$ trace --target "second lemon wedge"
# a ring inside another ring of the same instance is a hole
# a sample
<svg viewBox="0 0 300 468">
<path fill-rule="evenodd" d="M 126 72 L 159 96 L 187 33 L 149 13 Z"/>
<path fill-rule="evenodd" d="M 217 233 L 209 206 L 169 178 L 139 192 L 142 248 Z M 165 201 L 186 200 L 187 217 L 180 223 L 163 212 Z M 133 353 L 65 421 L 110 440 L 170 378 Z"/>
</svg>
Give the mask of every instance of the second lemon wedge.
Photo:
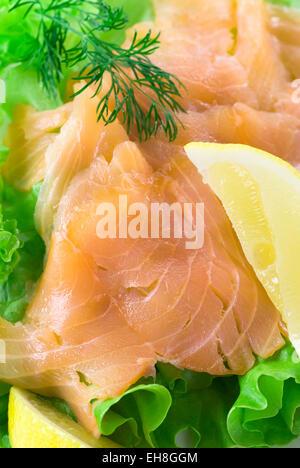
<svg viewBox="0 0 300 468">
<path fill-rule="evenodd" d="M 188 156 L 221 201 L 229 217 L 238 236 L 245 254 L 271 299 L 281 313 L 284 320 L 287 325 L 290 339 L 300 356 L 300 174 L 289 164 L 274 156 L 254 148 L 242 145 L 226 145 L 210 143 L 191 143 L 185 147 Z"/>
</svg>

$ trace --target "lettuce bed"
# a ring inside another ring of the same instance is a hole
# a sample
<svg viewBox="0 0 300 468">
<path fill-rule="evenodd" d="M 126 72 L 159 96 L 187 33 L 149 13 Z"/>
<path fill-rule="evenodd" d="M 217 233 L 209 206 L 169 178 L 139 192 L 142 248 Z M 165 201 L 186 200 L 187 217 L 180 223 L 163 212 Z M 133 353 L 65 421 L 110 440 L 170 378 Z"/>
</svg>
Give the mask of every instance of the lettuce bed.
<svg viewBox="0 0 300 468">
<path fill-rule="evenodd" d="M 93 402 L 95 415 L 101 432 L 123 445 L 131 447 L 174 447 L 179 446 L 200 447 L 267 447 L 287 444 L 300 435 L 300 362 L 292 346 L 288 344 L 269 360 L 258 359 L 256 365 L 243 377 L 218 377 L 177 369 L 167 364 L 158 364 L 156 381 L 146 378 L 130 389 L 120 398 L 108 400 L 100 404 Z M 0 179 L 0 315 L 11 322 L 22 320 L 32 290 L 42 271 L 44 252 L 44 244 L 34 228 L 34 212 L 39 186 L 35 186 L 29 195 L 18 192 Z M 6 85 L 6 96 L 0 96 L 0 143 L 11 119 L 14 106 L 19 103 L 28 103 L 40 109 L 51 108 L 61 103 L 59 96 L 55 100 L 48 97 L 41 88 L 33 67 L 29 69 L 18 63 L 23 53 L 25 56 L 34 45 L 35 20 L 23 20 L 21 10 L 6 16 L 10 0 L 0 0 L 0 80 L 4 80 Z M 151 0 L 109 0 L 116 5 L 123 5 L 129 17 L 129 26 L 137 22 L 154 19 Z M 0 383 L 0 448 L 9 448 L 7 428 L 8 385 Z M 67 405 L 56 399 L 52 399 L 54 407 L 74 417 Z M 275 3 L 293 7 L 300 7 L 300 0 L 269 0 Z M 121 44 L 125 33 L 118 31 L 109 36 L 110 40 Z M 4 162 L 9 150 L 0 145 L 0 164 Z M 63 85 L 58 95 L 63 93 Z"/>
<path fill-rule="evenodd" d="M 214 378 L 208 375 L 187 371 L 181 371 L 169 365 L 161 364 L 157 366 L 157 383 L 140 384 L 129 390 L 119 399 L 106 401 L 95 407 L 95 415 L 101 432 L 116 441 L 127 446 L 172 448 L 178 446 L 184 446 L 200 448 L 263 447 L 286 445 L 300 435 L 300 362 L 292 346 L 288 345 L 268 360 L 258 360 L 256 365 L 244 377 L 222 377 Z"/>
</svg>

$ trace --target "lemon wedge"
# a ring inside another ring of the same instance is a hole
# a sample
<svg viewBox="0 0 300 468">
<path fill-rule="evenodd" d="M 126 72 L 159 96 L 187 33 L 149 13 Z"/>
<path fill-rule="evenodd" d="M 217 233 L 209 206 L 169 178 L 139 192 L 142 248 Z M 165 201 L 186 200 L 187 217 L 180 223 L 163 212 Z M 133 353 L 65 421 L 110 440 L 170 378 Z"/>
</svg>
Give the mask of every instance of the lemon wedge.
<svg viewBox="0 0 300 468">
<path fill-rule="evenodd" d="M 272 155 L 252 147 L 241 145 L 226 145 L 210 143 L 192 143 L 185 147 L 186 153 L 203 177 L 204 182 L 209 185 L 221 201 L 228 215 L 237 234 L 245 254 L 272 301 L 280 311 L 288 329 L 290 340 L 300 356 L 300 175 L 291 165 Z"/>
<path fill-rule="evenodd" d="M 9 434 L 10 441 L 12 448 L 115 448 L 119 446 L 108 439 L 102 437 L 98 440 L 78 424 L 73 421 L 70 417 L 59 412 L 47 401 L 30 392 L 14 387 L 10 391 L 8 416 Z"/>
</svg>

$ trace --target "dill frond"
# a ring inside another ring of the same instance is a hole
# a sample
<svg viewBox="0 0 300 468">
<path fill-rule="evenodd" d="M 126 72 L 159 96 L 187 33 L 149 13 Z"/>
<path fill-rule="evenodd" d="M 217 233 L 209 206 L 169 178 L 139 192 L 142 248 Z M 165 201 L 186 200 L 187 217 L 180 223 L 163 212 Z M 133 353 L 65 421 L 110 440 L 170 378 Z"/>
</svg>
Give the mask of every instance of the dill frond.
<svg viewBox="0 0 300 468">
<path fill-rule="evenodd" d="M 100 33 L 124 29 L 128 20 L 122 8 L 114 8 L 102 0 L 16 0 L 9 11 L 23 7 L 25 17 L 33 13 L 40 18 L 33 48 L 23 60 L 37 69 L 38 75 L 49 96 L 57 96 L 58 84 L 63 78 L 63 67 L 75 67 L 80 70 L 76 79 L 86 80 L 86 84 L 79 93 L 93 84 L 97 94 L 102 87 L 104 75 L 108 73 L 110 77 L 110 88 L 101 99 L 97 109 L 97 118 L 103 120 L 107 125 L 120 117 L 129 134 L 132 127 L 136 127 L 140 140 L 146 140 L 162 128 L 171 142 L 176 138 L 180 122 L 176 113 L 184 110 L 179 102 L 181 82 L 173 75 L 156 66 L 151 62 L 150 57 L 160 45 L 160 34 L 153 36 L 150 29 L 142 38 L 135 33 L 127 49 L 103 40 Z M 68 36 L 70 32 L 78 38 L 78 42 L 68 47 Z M 113 102 L 113 111 L 109 111 L 109 102 Z"/>
</svg>

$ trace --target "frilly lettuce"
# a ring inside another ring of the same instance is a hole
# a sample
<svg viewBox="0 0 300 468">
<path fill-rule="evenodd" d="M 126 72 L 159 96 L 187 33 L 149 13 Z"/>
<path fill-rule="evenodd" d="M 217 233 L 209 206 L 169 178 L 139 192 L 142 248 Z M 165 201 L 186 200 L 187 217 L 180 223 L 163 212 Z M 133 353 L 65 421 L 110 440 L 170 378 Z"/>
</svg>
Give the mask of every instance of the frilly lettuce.
<svg viewBox="0 0 300 468">
<path fill-rule="evenodd" d="M 230 447 L 235 446 L 229 435 L 226 424 L 226 417 L 238 395 L 238 383 L 236 378 L 213 378 L 206 374 L 179 370 L 167 364 L 158 364 L 157 371 L 156 383 L 151 382 L 139 384 L 129 390 L 121 397 L 109 400 L 95 406 L 95 414 L 99 427 L 100 432 L 124 446 L 131 447 L 161 447 L 165 448 L 182 447 Z"/>
<path fill-rule="evenodd" d="M 153 432 L 160 427 L 167 415 L 172 403 L 172 399 L 170 394 L 166 387 L 149 381 L 137 385 L 126 392 L 119 398 L 107 400 L 95 408 L 95 416 L 99 424 L 100 432 L 104 435 L 112 435 L 114 439 L 118 439 L 119 443 L 127 447 L 138 446 L 153 446 Z"/>
<path fill-rule="evenodd" d="M 290 344 L 266 361 L 259 359 L 255 367 L 244 376 L 240 378 L 240 394 L 229 413 L 227 419 L 228 432 L 237 445 L 245 447 L 268 447 L 276 445 L 285 445 L 300 435 L 300 361 L 296 353 L 291 345 Z"/>
<path fill-rule="evenodd" d="M 238 383 L 236 377 L 223 378 L 214 378 L 207 374 L 193 372 L 185 370 L 181 371 L 169 365 L 163 364 L 157 364 L 158 372 L 157 379 L 167 386 L 172 397 L 172 405 L 167 417 L 161 426 L 154 434 L 155 446 L 171 448 L 178 446 L 182 447 L 213 448 L 234 446 L 229 436 L 226 425 L 226 417 L 238 394 Z"/>
<path fill-rule="evenodd" d="M 34 187 L 30 193 L 22 193 L 17 191 L 2 181 L 0 195 L 2 204 L 0 210 L 0 315 L 9 321 L 16 322 L 22 319 L 31 296 L 35 283 L 38 279 L 42 271 L 44 252 L 45 251 L 44 244 L 34 227 L 34 212 L 38 191 L 38 187 Z"/>
<path fill-rule="evenodd" d="M 300 361 L 291 345 L 288 345 L 271 358 L 267 360 L 258 359 L 256 365 L 244 377 L 220 377 L 214 378 L 208 375 L 177 369 L 169 365 L 158 364 L 156 382 L 151 381 L 137 385 L 126 392 L 122 397 L 109 400 L 95 406 L 95 415 L 101 432 L 121 444 L 131 447 L 161 447 L 165 448 L 184 447 L 209 448 L 252 447 L 268 447 L 286 445 L 300 435 Z"/>
</svg>

